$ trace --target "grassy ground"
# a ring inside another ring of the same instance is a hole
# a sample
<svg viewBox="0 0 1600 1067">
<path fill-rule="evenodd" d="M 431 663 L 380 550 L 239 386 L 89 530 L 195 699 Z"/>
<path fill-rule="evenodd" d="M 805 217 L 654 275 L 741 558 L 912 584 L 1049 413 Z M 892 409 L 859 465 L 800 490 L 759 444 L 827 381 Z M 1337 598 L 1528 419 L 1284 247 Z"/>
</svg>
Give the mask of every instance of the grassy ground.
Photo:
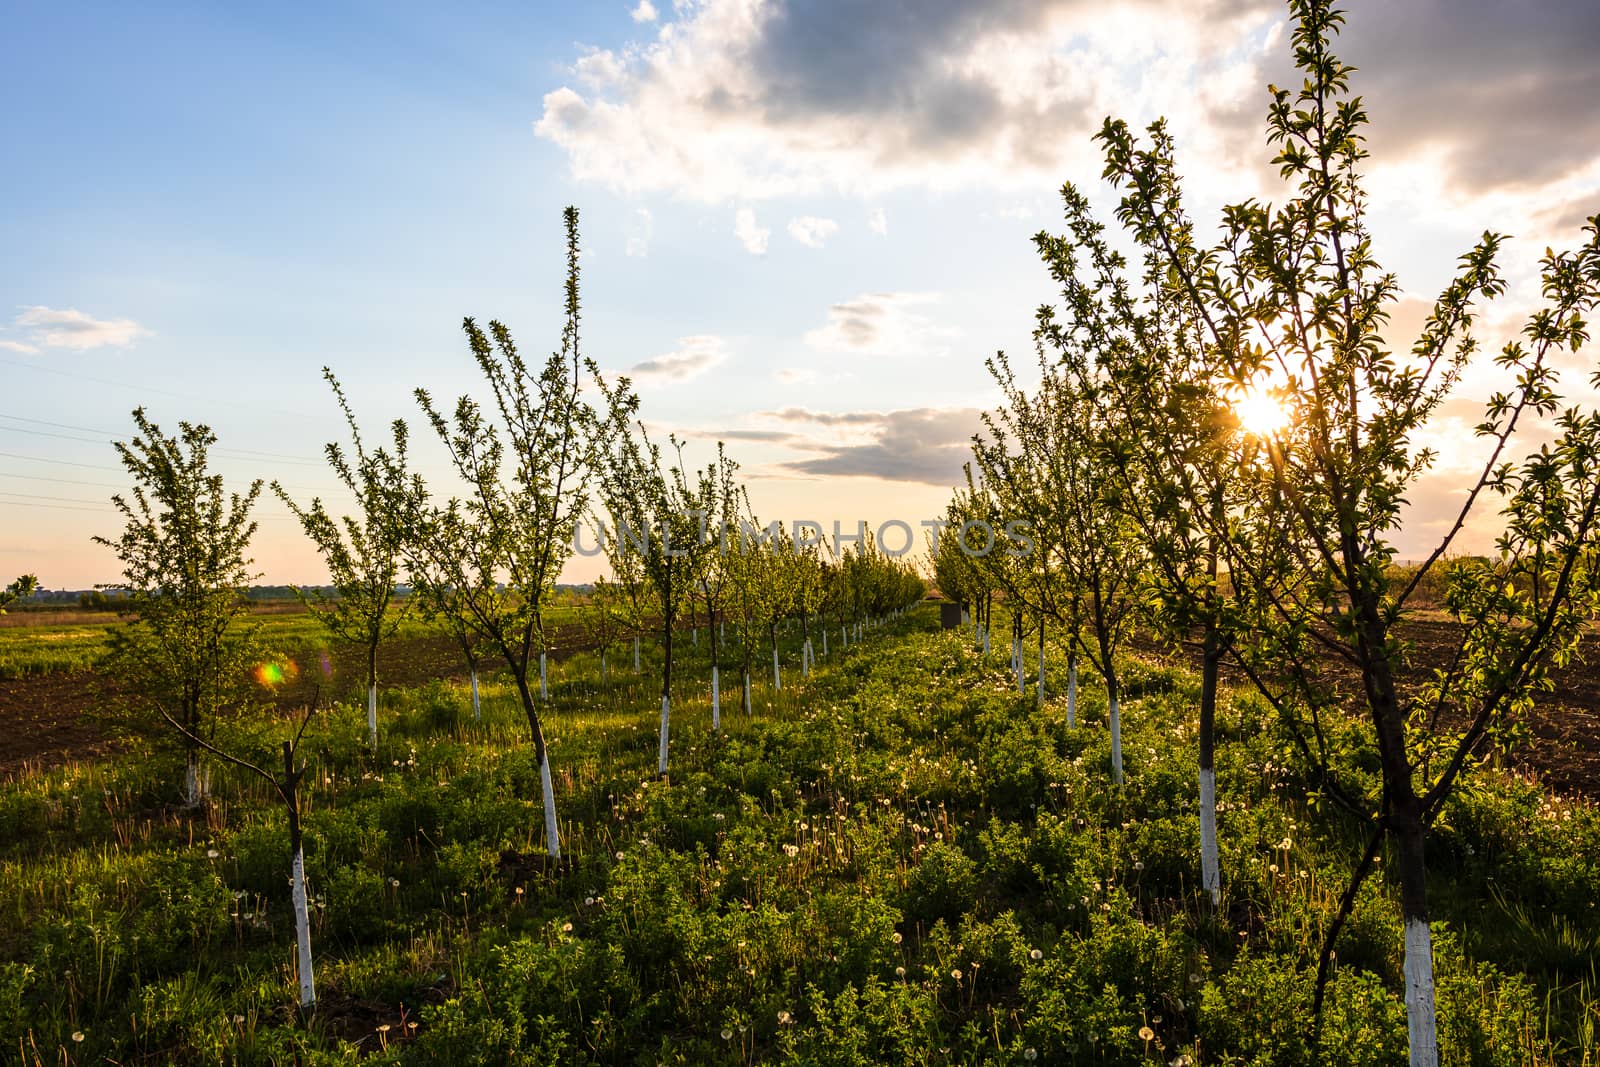
<svg viewBox="0 0 1600 1067">
<path fill-rule="evenodd" d="M 284 819 L 261 786 L 218 768 L 208 814 L 176 810 L 177 756 L 140 750 L 114 763 L 72 766 L 0 789 L 0 1045 L 24 1063 L 173 1062 L 791 1063 L 1394 1064 L 1406 1061 L 1396 892 L 1381 876 L 1368 885 L 1341 945 L 1319 1054 L 1306 1046 L 1314 952 L 1356 850 L 1354 828 L 1307 806 L 1298 767 L 1257 700 L 1227 700 L 1218 760 L 1225 903 L 1214 913 L 1196 891 L 1192 677 L 1174 668 L 1131 663 L 1124 713 L 1128 786 L 1111 789 L 1102 695 L 1086 682 L 1077 730 L 1065 727 L 1062 703 L 1018 695 L 999 650 L 982 662 L 966 633 L 938 633 L 922 612 L 842 654 L 836 643 L 818 675 L 775 692 L 758 677 L 752 717 L 737 711 L 737 683 L 725 677 L 724 731 L 711 733 L 703 659 L 692 661 L 675 698 L 671 781 L 655 781 L 657 685 L 615 654 L 604 686 L 592 655 L 565 661 L 555 675 L 549 731 L 566 860 L 544 863 L 538 778 L 521 713 L 501 686 L 489 686 L 481 723 L 458 688 L 439 685 L 385 693 L 381 751 L 366 751 L 362 709 L 339 706 L 312 725 L 307 828 L 320 1008 L 306 1020 L 294 1013 Z M 1600 816 L 1487 771 L 1441 820 L 1431 854 L 1444 1063 L 1596 1063 L 1595 949 Z M 267 760 L 286 726 L 274 720 L 234 730 L 229 740 Z M 1063 694 L 1062 659 L 1053 652 L 1047 689 Z"/>
</svg>

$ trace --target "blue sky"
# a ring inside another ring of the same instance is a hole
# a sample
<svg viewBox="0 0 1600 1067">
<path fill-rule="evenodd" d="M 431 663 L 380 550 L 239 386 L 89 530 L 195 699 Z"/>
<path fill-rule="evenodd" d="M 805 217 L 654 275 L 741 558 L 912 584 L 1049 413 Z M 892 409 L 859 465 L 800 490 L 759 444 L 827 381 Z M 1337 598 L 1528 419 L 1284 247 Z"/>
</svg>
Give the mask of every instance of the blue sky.
<svg viewBox="0 0 1600 1067">
<path fill-rule="evenodd" d="M 1055 191 L 1069 178 L 1101 193 L 1090 135 L 1105 114 L 1172 118 L 1201 217 L 1222 200 L 1271 192 L 1258 137 L 1265 80 L 1284 73 L 1283 13 L 1276 4 L 1010 0 L 998 4 L 660 3 L 275 7 L 10 4 L 0 36 L 0 271 L 0 577 L 33 570 L 48 587 L 79 587 L 114 577 L 115 563 L 89 536 L 116 532 L 107 496 L 124 482 L 107 439 L 129 432 L 129 409 L 143 403 L 160 422 L 205 421 L 220 435 L 218 462 L 230 479 L 277 476 L 305 498 L 332 485 L 317 456 L 341 428 L 319 368 L 333 366 L 365 422 L 414 415 L 413 386 L 449 397 L 474 386 L 458 323 L 463 315 L 505 320 L 529 353 L 549 349 L 559 334 L 562 206 L 583 210 L 585 349 L 609 371 L 636 371 L 648 421 L 705 447 L 726 436 L 764 516 L 821 519 L 929 518 L 942 509 L 979 408 L 994 401 L 981 360 L 1001 347 L 1026 363 L 1032 309 L 1051 294 L 1028 237 L 1055 217 Z M 1596 17 L 1588 4 L 1532 4 L 1511 24 L 1493 3 L 1352 4 L 1347 55 L 1365 69 L 1377 131 L 1371 180 L 1381 257 L 1425 298 L 1485 224 L 1527 236 L 1511 257 L 1524 298 L 1532 256 L 1600 206 L 1600 122 L 1593 114 Z M 277 501 L 267 501 L 254 554 L 268 581 L 317 581 L 322 570 Z"/>
</svg>

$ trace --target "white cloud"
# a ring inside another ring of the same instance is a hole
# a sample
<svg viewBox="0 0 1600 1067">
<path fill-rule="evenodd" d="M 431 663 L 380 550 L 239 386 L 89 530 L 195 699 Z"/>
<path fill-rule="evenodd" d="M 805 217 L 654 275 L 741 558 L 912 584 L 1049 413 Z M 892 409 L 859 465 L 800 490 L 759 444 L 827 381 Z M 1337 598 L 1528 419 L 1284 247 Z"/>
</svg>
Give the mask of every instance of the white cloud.
<svg viewBox="0 0 1600 1067">
<path fill-rule="evenodd" d="M 812 347 L 824 351 L 887 355 L 928 354 L 944 350 L 942 343 L 955 331 L 934 324 L 916 309 L 939 300 L 938 293 L 894 292 L 864 293 L 851 300 L 832 305 L 825 324 L 805 334 L 804 341 Z"/>
<path fill-rule="evenodd" d="M 981 426 L 980 411 L 972 408 L 922 408 L 875 411 L 824 412 L 792 407 L 760 414 L 761 419 L 790 429 L 792 435 L 783 443 L 809 457 L 783 463 L 780 467 L 796 474 L 830 477 L 866 477 L 944 486 L 955 486 L 963 480 L 962 465 L 971 459 L 971 437 Z"/>
<path fill-rule="evenodd" d="M 1125 114 L 1138 123 L 1165 112 L 1194 151 L 1194 119 L 1236 104 L 1234 96 L 1248 85 L 1261 112 L 1266 103 L 1259 79 L 1250 79 L 1267 31 L 1284 14 L 1275 0 L 1135 0 L 1128 9 L 1108 10 L 1100 0 L 1007 0 L 992 4 L 760 4 L 744 0 L 705 0 L 681 6 L 679 18 L 626 50 L 626 73 L 612 84 L 585 92 L 564 85 L 545 95 L 536 131 L 566 151 L 574 177 L 628 191 L 659 190 L 709 202 L 834 192 L 861 193 L 904 186 L 1056 188 L 1072 160 L 1090 166 L 1098 154 L 1088 140 L 1105 114 Z"/>
<path fill-rule="evenodd" d="M 775 380 L 784 385 L 792 385 L 813 384 L 817 379 L 817 375 L 814 369 L 801 367 L 786 367 L 774 371 L 773 376 Z"/>
<path fill-rule="evenodd" d="M 709 335 L 695 335 L 679 338 L 677 350 L 639 363 L 629 369 L 628 375 L 636 381 L 653 381 L 665 383 L 682 383 L 701 376 L 727 359 L 725 343 L 720 337 Z"/>
<path fill-rule="evenodd" d="M 631 11 L 631 17 L 635 22 L 644 23 L 654 22 L 658 17 L 658 12 L 651 0 L 640 0 L 639 4 Z"/>
<path fill-rule="evenodd" d="M 648 256 L 653 233 L 653 215 L 647 208 L 639 208 L 636 213 L 634 230 L 628 237 L 625 253 L 629 258 L 644 258 Z"/>
<path fill-rule="evenodd" d="M 754 210 L 745 206 L 736 212 L 734 233 L 748 253 L 755 255 L 764 255 L 767 251 L 771 230 L 757 226 Z"/>
<path fill-rule="evenodd" d="M 51 347 L 61 347 L 82 350 L 106 346 L 128 346 L 138 337 L 147 335 L 151 332 L 131 319 L 99 320 L 75 309 L 53 309 L 42 306 L 26 306 L 16 318 L 15 324 L 30 330 L 30 340 Z"/>
<path fill-rule="evenodd" d="M 3 349 L 20 353 L 35 353 L 39 351 L 38 347 L 33 345 L 21 342 L 8 340 L 0 340 L 0 349 Z"/>
<path fill-rule="evenodd" d="M 793 239 L 809 248 L 822 248 L 827 240 L 838 230 L 838 223 L 832 219 L 813 216 L 800 216 L 790 220 L 787 227 L 788 232 Z"/>
<path fill-rule="evenodd" d="M 869 221 L 869 228 L 875 235 L 886 236 L 888 232 L 888 225 L 886 215 L 883 209 L 879 207 L 872 212 Z"/>
</svg>

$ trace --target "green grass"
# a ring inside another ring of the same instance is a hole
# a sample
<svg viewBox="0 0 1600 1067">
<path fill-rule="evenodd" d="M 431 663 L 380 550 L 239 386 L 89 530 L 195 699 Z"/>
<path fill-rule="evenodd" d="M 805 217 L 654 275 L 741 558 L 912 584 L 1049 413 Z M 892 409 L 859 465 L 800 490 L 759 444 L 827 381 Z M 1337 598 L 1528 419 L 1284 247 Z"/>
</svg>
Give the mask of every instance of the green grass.
<svg viewBox="0 0 1600 1067">
<path fill-rule="evenodd" d="M 1403 1064 L 1406 1031 L 1398 976 L 1401 942 L 1394 886 L 1375 878 L 1341 942 L 1320 1056 L 1305 1045 L 1315 950 L 1352 860 L 1354 829 L 1306 806 L 1300 770 L 1258 700 L 1231 698 L 1220 715 L 1219 792 L 1226 901 L 1214 914 L 1196 890 L 1192 677 L 1168 666 L 1129 663 L 1124 721 L 1128 786 L 1110 789 L 1102 694 L 1085 684 L 1078 730 L 1066 730 L 1062 706 L 1017 696 L 999 650 L 980 663 L 967 632 L 937 633 L 922 612 L 827 660 L 809 684 L 798 684 L 791 636 L 783 691 L 771 692 L 758 654 L 754 715 L 737 712 L 737 684 L 727 679 L 723 732 L 710 732 L 704 639 L 675 691 L 671 781 L 655 781 L 657 683 L 619 648 L 604 687 L 589 654 L 554 666 L 548 725 L 566 862 L 546 866 L 537 774 L 520 709 L 499 681 L 487 685 L 483 721 L 474 722 L 461 689 L 441 684 L 383 694 L 380 752 L 367 752 L 362 709 L 341 705 L 311 727 L 307 827 L 320 1009 L 306 1020 L 294 1015 L 283 817 L 262 785 L 217 768 L 209 814 L 176 811 L 177 757 L 140 748 L 118 761 L 67 767 L 0 788 L 0 1047 L 24 1063 L 125 1062 L 855 1064 L 1078 1063 Z M 1592 806 L 1554 802 L 1530 784 L 1487 773 L 1445 813 L 1431 851 L 1443 1061 L 1454 1064 L 1595 1064 L 1597 1011 L 1591 963 L 1600 822 Z M 235 727 L 228 740 L 267 760 L 286 725 L 274 720 Z M 1064 693 L 1063 658 L 1052 648 L 1050 687 Z"/>
</svg>

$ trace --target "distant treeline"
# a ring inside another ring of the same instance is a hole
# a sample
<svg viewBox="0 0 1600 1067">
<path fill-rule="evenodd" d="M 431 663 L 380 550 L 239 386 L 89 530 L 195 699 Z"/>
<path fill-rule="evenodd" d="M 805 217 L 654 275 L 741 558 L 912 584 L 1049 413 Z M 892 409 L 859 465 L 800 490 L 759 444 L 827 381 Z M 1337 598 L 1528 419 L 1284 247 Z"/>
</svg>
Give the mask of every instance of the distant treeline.
<svg viewBox="0 0 1600 1067">
<path fill-rule="evenodd" d="M 92 589 L 72 590 L 68 589 L 52 590 L 41 589 L 31 595 L 10 605 L 10 610 L 41 610 L 71 608 L 82 610 L 115 612 L 123 606 L 124 598 L 121 593 Z M 296 587 L 285 585 L 250 586 L 245 595 L 248 600 L 257 602 L 294 601 L 298 599 Z M 586 596 L 594 591 L 592 584 L 561 584 L 556 587 L 559 593 Z M 330 598 L 337 598 L 337 592 L 330 586 L 301 586 L 299 591 L 307 594 L 320 593 Z M 399 586 L 396 595 L 402 597 L 409 595 L 409 587 Z"/>
</svg>

